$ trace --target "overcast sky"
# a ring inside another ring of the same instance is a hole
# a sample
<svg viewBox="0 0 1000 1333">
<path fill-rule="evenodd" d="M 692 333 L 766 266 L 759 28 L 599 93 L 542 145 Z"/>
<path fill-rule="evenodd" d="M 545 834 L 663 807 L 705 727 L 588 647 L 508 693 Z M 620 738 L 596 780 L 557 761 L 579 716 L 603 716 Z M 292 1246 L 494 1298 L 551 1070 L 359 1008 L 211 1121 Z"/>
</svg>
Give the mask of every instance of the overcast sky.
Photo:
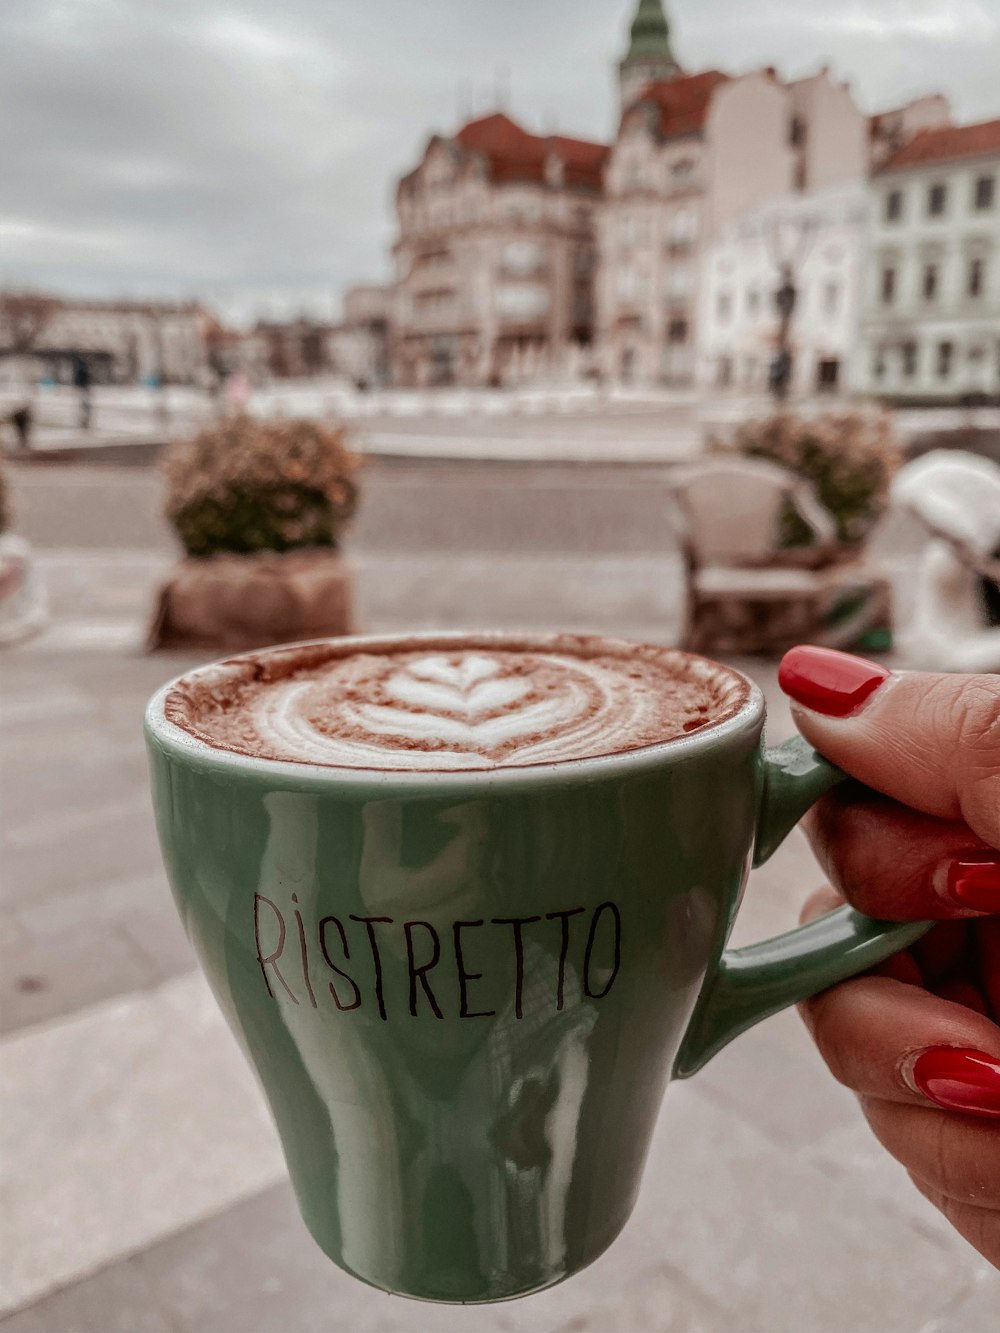
<svg viewBox="0 0 1000 1333">
<path fill-rule="evenodd" d="M 509 109 L 529 127 L 607 138 L 613 125 L 612 62 L 622 51 L 635 0 L 190 0 L 0 0 L 0 284 L 106 296 L 198 295 L 240 318 L 305 310 L 332 314 L 345 284 L 387 277 L 393 182 L 416 159 L 431 131 L 456 129 L 462 113 L 492 111 L 504 85 Z M 770 63 L 794 77 L 827 63 L 852 85 L 862 107 L 872 111 L 937 88 L 948 94 L 961 121 L 1000 117 L 1000 0 L 668 0 L 676 55 L 687 70 L 714 67 L 736 72 Z"/>
</svg>

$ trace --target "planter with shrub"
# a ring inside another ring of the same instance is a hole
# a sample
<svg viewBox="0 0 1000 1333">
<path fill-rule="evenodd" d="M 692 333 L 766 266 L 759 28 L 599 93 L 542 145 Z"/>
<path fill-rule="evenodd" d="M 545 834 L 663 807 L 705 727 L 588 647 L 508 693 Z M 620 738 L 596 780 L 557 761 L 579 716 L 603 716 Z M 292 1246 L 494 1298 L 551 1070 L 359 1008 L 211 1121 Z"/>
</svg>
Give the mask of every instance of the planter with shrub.
<svg viewBox="0 0 1000 1333">
<path fill-rule="evenodd" d="M 749 457 L 772 461 L 810 483 L 820 504 L 829 512 L 837 527 L 837 546 L 822 552 L 811 552 L 812 532 L 790 505 L 785 507 L 778 536 L 778 554 L 789 563 L 815 564 L 857 556 L 888 504 L 890 482 L 902 458 L 894 436 L 890 417 L 884 412 L 841 411 L 824 413 L 808 419 L 787 411 L 741 424 L 727 448 Z"/>
<path fill-rule="evenodd" d="M 163 462 L 167 486 L 166 513 L 187 553 L 160 593 L 150 639 L 152 647 L 252 648 L 285 641 L 349 633 L 354 628 L 350 572 L 339 550 L 342 534 L 357 505 L 357 459 L 346 447 L 343 430 L 307 421 L 265 422 L 239 416 L 170 447 Z"/>
</svg>

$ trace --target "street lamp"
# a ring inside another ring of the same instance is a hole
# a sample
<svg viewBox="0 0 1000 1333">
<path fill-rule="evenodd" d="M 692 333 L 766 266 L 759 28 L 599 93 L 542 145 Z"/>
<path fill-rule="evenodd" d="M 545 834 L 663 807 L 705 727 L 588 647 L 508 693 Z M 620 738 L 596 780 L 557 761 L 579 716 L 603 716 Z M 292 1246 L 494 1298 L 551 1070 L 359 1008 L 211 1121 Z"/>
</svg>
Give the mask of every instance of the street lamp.
<svg viewBox="0 0 1000 1333">
<path fill-rule="evenodd" d="M 783 402 L 787 397 L 792 376 L 793 362 L 790 333 L 792 320 L 799 294 L 795 278 L 796 269 L 804 261 L 819 227 L 819 219 L 812 214 L 800 214 L 789 216 L 776 216 L 769 219 L 764 229 L 765 239 L 773 261 L 778 269 L 779 285 L 774 293 L 774 302 L 779 321 L 776 352 L 769 369 L 769 388 L 776 401 Z"/>
<path fill-rule="evenodd" d="M 786 400 L 792 369 L 792 358 L 789 335 L 791 322 L 798 295 L 791 264 L 784 261 L 779 268 L 780 285 L 774 294 L 775 307 L 779 316 L 777 352 L 771 363 L 769 374 L 769 384 L 776 401 Z"/>
</svg>

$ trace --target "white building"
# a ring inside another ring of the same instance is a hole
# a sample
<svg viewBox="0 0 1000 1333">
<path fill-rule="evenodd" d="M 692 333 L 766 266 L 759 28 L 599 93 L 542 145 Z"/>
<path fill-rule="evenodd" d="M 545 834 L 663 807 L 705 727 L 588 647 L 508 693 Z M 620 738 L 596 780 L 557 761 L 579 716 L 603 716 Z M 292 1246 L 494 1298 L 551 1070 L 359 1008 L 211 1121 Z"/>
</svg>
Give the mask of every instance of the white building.
<svg viewBox="0 0 1000 1333">
<path fill-rule="evenodd" d="M 353 287 L 344 293 L 342 321 L 328 335 L 328 349 L 330 361 L 337 373 L 356 383 L 371 387 L 385 384 L 389 377 L 389 335 L 391 311 L 394 295 L 392 287 L 368 284 Z"/>
<path fill-rule="evenodd" d="M 862 287 L 862 323 L 852 378 L 855 389 L 891 400 L 921 402 L 1000 401 L 1000 119 L 973 125 L 922 130 L 887 159 L 872 179 L 867 234 L 867 252 Z"/>
<path fill-rule="evenodd" d="M 792 396 L 842 390 L 856 334 L 862 249 L 867 206 L 865 185 L 856 182 L 806 194 L 790 194 L 766 202 L 726 228 L 705 255 L 698 324 L 700 330 L 697 380 L 706 390 L 729 390 L 752 395 L 767 392 L 769 368 L 778 350 L 779 317 L 775 295 L 783 280 L 782 265 L 789 264 L 796 297 L 788 338 L 792 364 L 789 392 Z"/>
<path fill-rule="evenodd" d="M 97 301 L 68 298 L 50 302 L 51 310 L 40 324 L 30 347 L 26 350 L 36 372 L 53 374 L 58 380 L 70 381 L 75 359 L 85 359 L 94 382 L 134 383 L 154 379 L 176 383 L 196 383 L 205 375 L 208 364 L 207 335 L 213 321 L 197 303 Z"/>
</svg>

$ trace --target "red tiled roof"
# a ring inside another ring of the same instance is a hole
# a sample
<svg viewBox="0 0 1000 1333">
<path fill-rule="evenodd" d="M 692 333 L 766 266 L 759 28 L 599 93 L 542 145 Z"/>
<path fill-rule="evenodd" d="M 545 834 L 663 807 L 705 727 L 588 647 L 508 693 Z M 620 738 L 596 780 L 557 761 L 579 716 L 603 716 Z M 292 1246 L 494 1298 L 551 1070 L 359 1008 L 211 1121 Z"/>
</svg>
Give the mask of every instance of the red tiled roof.
<svg viewBox="0 0 1000 1333">
<path fill-rule="evenodd" d="M 659 131 L 663 139 L 696 133 L 703 127 L 713 95 L 719 86 L 730 77 L 716 69 L 697 74 L 653 83 L 642 94 L 637 105 L 654 104 L 659 113 Z"/>
<path fill-rule="evenodd" d="M 1000 119 L 970 125 L 923 130 L 917 133 L 884 163 L 880 169 L 883 172 L 938 162 L 943 162 L 988 154 L 1000 154 Z"/>
<path fill-rule="evenodd" d="M 603 169 L 609 150 L 606 145 L 553 134 L 547 141 L 551 149 L 564 163 L 564 180 L 567 185 L 579 184 L 600 186 Z"/>
<path fill-rule="evenodd" d="M 456 142 L 467 151 L 483 155 L 488 161 L 491 179 L 497 182 L 514 181 L 544 181 L 547 160 L 554 155 L 563 162 L 565 184 L 599 188 L 604 161 L 608 151 L 605 145 L 559 135 L 542 137 L 525 130 L 504 113 L 500 112 L 468 123 L 455 136 Z"/>
</svg>

